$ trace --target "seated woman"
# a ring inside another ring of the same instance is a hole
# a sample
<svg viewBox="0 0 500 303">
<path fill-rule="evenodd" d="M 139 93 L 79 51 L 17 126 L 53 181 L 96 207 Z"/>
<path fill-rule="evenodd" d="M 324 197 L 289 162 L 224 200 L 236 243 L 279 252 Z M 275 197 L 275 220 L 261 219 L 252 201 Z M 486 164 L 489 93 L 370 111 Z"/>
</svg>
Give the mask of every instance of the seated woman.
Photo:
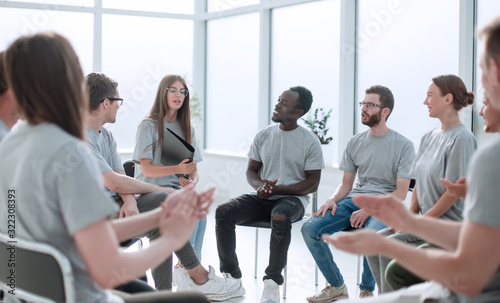
<svg viewBox="0 0 500 303">
<path fill-rule="evenodd" d="M 198 195 L 191 186 L 170 196 L 160 208 L 130 218 L 115 220 L 108 219 L 117 211 L 116 205 L 107 197 L 93 157 L 83 141 L 84 131 L 83 116 L 87 107 L 88 98 L 84 89 L 84 79 L 77 55 L 67 39 L 55 33 L 41 33 L 22 37 L 11 43 L 4 56 L 6 78 L 16 98 L 21 116 L 26 121 L 2 141 L 0 148 L 0 189 L 3 194 L 13 190 L 16 195 L 15 201 L 0 200 L 0 212 L 6 213 L 9 206 L 14 202 L 16 211 L 16 237 L 46 243 L 56 248 L 67 257 L 72 267 L 76 295 L 75 302 L 209 302 L 204 296 L 196 293 L 175 294 L 167 292 L 157 292 L 149 294 L 126 295 L 108 290 L 142 275 L 149 268 L 153 268 L 169 257 L 172 252 L 185 244 L 193 230 L 197 220 L 201 219 L 212 202 L 213 189 Z M 144 250 L 126 253 L 120 250 L 119 242 L 140 234 L 157 227 L 162 235 Z M 0 232 L 6 232 L 5 216 L 0 221 Z M 6 294 L 6 302 L 17 301 L 14 296 Z"/>
</svg>

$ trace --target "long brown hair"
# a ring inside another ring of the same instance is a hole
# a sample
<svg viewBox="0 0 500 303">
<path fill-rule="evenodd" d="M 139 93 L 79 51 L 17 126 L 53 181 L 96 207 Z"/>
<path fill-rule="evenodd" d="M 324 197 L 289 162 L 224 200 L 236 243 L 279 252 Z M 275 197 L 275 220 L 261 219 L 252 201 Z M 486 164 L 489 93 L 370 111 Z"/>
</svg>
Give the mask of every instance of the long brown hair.
<svg viewBox="0 0 500 303">
<path fill-rule="evenodd" d="M 65 37 L 53 32 L 45 32 L 21 37 L 14 41 L 5 52 L 5 70 L 9 87 L 11 87 L 17 101 L 19 111 L 31 125 L 43 122 L 50 122 L 57 125 L 70 134 L 83 140 L 84 136 L 84 115 L 88 105 L 88 98 L 85 91 L 83 73 L 77 56 L 69 41 Z"/>
<path fill-rule="evenodd" d="M 154 103 L 147 117 L 155 120 L 158 136 L 158 141 L 156 143 L 159 148 L 163 145 L 164 133 L 164 119 L 168 110 L 167 97 L 168 89 L 174 82 L 178 81 L 182 83 L 186 89 L 188 88 L 185 80 L 181 76 L 170 74 L 163 77 L 159 84 Z M 177 112 L 177 119 L 179 122 L 185 138 L 184 138 L 188 143 L 192 144 L 192 138 L 190 114 L 190 93 L 184 99 L 183 105 L 179 109 Z"/>
</svg>

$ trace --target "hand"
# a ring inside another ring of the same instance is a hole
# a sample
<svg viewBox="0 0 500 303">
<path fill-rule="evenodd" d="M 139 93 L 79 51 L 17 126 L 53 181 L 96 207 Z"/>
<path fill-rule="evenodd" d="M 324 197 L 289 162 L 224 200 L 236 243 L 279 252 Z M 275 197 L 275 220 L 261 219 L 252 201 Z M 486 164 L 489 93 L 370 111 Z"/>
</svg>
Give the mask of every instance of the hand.
<svg viewBox="0 0 500 303">
<path fill-rule="evenodd" d="M 138 214 L 139 214 L 139 209 L 138 211 L 136 200 L 135 202 L 135 198 L 134 201 L 126 201 L 122 206 L 119 213 L 119 218 L 122 218 L 132 216 Z"/>
<path fill-rule="evenodd" d="M 180 177 L 179 179 L 181 187 L 185 187 L 190 184 L 194 184 L 194 181 L 192 179 L 183 177 Z"/>
<path fill-rule="evenodd" d="M 461 177 L 458 181 L 454 183 L 447 180 L 443 178 L 440 179 L 443 184 L 445 187 L 447 192 L 452 196 L 457 198 L 458 199 L 460 197 L 465 198 L 466 192 L 466 179 L 465 177 Z"/>
<path fill-rule="evenodd" d="M 373 216 L 380 220 L 385 224 L 392 227 L 394 229 L 403 232 L 408 232 L 406 229 L 413 220 L 415 220 L 415 214 L 410 213 L 405 207 L 400 199 L 392 195 L 381 196 L 360 195 L 352 198 L 356 205 L 357 205 L 364 210 L 371 216 Z"/>
<path fill-rule="evenodd" d="M 177 168 L 178 174 L 189 174 L 193 172 L 193 171 L 196 167 L 196 163 L 193 161 L 189 159 L 184 159 L 182 162 L 177 165 Z M 189 162 L 190 161 L 192 162 Z"/>
<path fill-rule="evenodd" d="M 364 229 L 359 231 L 349 232 L 343 232 L 337 233 L 332 236 L 327 235 L 323 235 L 322 238 L 326 242 L 331 244 L 337 248 L 351 253 L 361 255 L 370 256 L 379 254 L 384 243 L 387 239 L 377 233 L 373 230 Z"/>
<path fill-rule="evenodd" d="M 334 216 L 337 208 L 336 202 L 332 199 L 328 199 L 314 214 L 315 217 L 318 217 L 321 213 L 321 217 L 324 218 L 325 215 L 330 208 L 331 210 L 331 215 Z"/>
<path fill-rule="evenodd" d="M 273 181 L 269 181 L 262 178 L 261 179 L 261 180 L 264 184 L 260 187 L 257 190 L 257 194 L 260 199 L 267 199 L 273 195 L 276 184 L 278 182 L 278 178 Z"/>
<path fill-rule="evenodd" d="M 354 228 L 362 228 L 370 216 L 365 210 L 361 209 L 352 213 L 350 219 L 351 226 Z"/>
</svg>

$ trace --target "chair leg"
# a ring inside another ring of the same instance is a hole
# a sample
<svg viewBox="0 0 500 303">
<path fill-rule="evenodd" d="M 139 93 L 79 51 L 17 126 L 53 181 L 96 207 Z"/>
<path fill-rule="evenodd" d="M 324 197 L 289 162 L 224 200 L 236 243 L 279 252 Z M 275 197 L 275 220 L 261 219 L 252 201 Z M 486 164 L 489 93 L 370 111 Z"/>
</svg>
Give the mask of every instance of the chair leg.
<svg viewBox="0 0 500 303">
<path fill-rule="evenodd" d="M 315 286 L 318 286 L 318 268 L 316 262 L 315 265 Z"/>
<path fill-rule="evenodd" d="M 362 259 L 361 255 L 358 255 L 357 266 L 357 285 L 359 286 L 361 283 L 360 277 L 361 275 L 361 270 L 360 272 L 361 264 L 361 259 Z"/>
<path fill-rule="evenodd" d="M 283 299 L 286 299 L 287 285 L 287 266 L 285 266 L 284 271 L 284 276 L 283 293 Z"/>
<path fill-rule="evenodd" d="M 256 228 L 255 241 L 255 255 L 254 278 L 257 278 L 257 271 L 258 253 L 258 228 Z"/>
</svg>

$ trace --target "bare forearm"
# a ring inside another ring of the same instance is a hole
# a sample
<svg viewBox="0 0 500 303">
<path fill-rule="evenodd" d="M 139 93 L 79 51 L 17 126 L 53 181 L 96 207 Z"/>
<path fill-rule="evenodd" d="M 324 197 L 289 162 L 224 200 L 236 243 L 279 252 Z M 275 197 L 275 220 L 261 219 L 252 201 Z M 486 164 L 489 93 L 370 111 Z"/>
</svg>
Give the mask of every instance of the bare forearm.
<svg viewBox="0 0 500 303">
<path fill-rule="evenodd" d="M 143 182 L 127 176 L 120 174 L 112 172 L 107 172 L 103 174 L 104 184 L 109 190 L 116 192 L 120 194 L 143 194 L 160 191 L 165 191 L 164 189 L 156 185 Z"/>
<path fill-rule="evenodd" d="M 345 198 L 350 192 L 352 189 L 352 185 L 341 183 L 337 188 L 333 194 L 329 199 L 329 200 L 333 200 L 336 203 L 341 200 Z"/>
<path fill-rule="evenodd" d="M 445 192 L 432 208 L 431 208 L 423 215 L 426 216 L 438 218 L 445 214 L 457 200 L 457 198 L 450 195 L 449 193 Z"/>
<path fill-rule="evenodd" d="M 158 227 L 159 214 L 161 208 L 156 208 L 156 209 L 137 215 L 130 217 L 120 219 L 116 219 L 112 221 L 112 227 L 114 231 L 119 242 L 130 239 L 135 236 L 141 235 L 148 231 Z"/>
<path fill-rule="evenodd" d="M 262 186 L 264 184 L 261 179 L 257 172 L 247 170 L 246 175 L 248 184 L 253 188 L 256 190 Z"/>
<path fill-rule="evenodd" d="M 420 212 L 420 208 L 418 204 L 417 193 L 417 189 L 415 185 L 412 195 L 409 209 L 411 213 L 417 214 Z"/>
<path fill-rule="evenodd" d="M 144 175 L 144 176 L 154 178 L 162 177 L 181 173 L 178 168 L 177 165 L 169 166 L 147 165 L 141 165 L 142 171 Z"/>
<path fill-rule="evenodd" d="M 99 275 L 101 281 L 98 281 L 101 286 L 105 288 L 114 288 L 125 283 L 133 280 L 137 277 L 142 276 L 147 268 L 155 268 L 167 259 L 178 246 L 170 240 L 161 237 L 149 243 L 151 244 L 145 249 L 134 252 L 126 252 L 118 250 L 117 255 L 111 260 L 115 260 L 105 268 L 99 269 L 103 271 Z"/>
</svg>

